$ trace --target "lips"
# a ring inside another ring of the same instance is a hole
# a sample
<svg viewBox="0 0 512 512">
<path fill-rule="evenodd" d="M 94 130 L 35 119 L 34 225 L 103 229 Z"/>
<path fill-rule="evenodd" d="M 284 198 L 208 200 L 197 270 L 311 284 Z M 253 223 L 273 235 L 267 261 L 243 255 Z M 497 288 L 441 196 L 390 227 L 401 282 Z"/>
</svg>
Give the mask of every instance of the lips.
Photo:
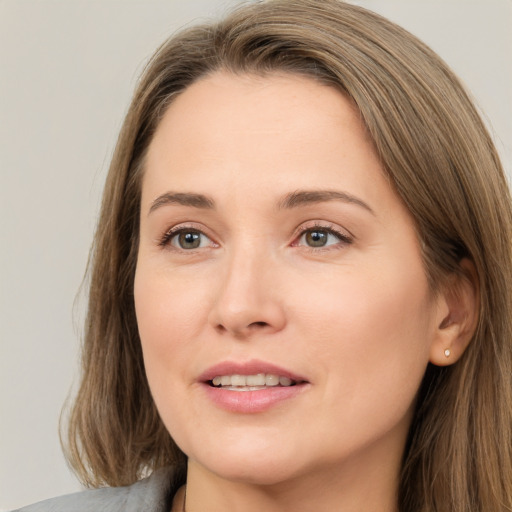
<svg viewBox="0 0 512 512">
<path fill-rule="evenodd" d="M 233 362 L 224 362 L 213 366 L 200 375 L 199 380 L 209 399 L 216 405 L 231 412 L 246 413 L 262 412 L 303 392 L 310 384 L 307 379 L 286 369 L 261 361 L 254 360 L 243 363 Z"/>
</svg>

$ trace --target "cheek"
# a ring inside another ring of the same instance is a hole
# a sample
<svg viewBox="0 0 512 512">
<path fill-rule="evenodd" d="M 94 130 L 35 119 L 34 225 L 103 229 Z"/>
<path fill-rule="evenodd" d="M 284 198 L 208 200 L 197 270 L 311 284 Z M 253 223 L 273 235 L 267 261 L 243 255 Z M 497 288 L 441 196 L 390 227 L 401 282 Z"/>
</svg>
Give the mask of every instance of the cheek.
<svg viewBox="0 0 512 512">
<path fill-rule="evenodd" d="M 201 290 L 196 287 L 195 283 L 184 281 L 174 278 L 170 279 L 169 272 L 161 272 L 149 271 L 143 266 L 138 268 L 135 276 L 134 295 L 138 326 L 143 348 L 151 351 L 168 352 L 174 352 L 198 330 L 203 312 L 201 308 Z"/>
<path fill-rule="evenodd" d="M 204 312 L 201 308 L 200 290 L 195 289 L 192 283 L 182 283 L 174 278 L 171 283 L 168 273 L 155 272 L 153 268 L 148 272 L 148 266 L 141 265 L 137 269 L 134 286 L 135 307 L 146 372 L 151 390 L 158 407 L 163 416 L 166 416 L 166 410 L 173 408 L 170 402 L 175 393 L 168 393 L 171 386 L 177 390 L 185 381 L 184 369 L 189 368 L 194 354 L 190 349 L 195 340 L 199 339 Z"/>
<path fill-rule="evenodd" d="M 332 355 L 344 347 L 356 352 L 361 351 L 368 353 L 369 349 L 380 352 L 397 350 L 402 345 L 412 348 L 413 344 L 420 345 L 430 337 L 432 329 L 432 302 L 426 279 L 421 266 L 407 270 L 382 261 L 377 268 L 369 266 L 355 271 L 344 269 L 315 276 L 312 280 L 301 279 L 300 289 L 288 290 L 287 294 L 290 301 L 290 310 L 294 311 L 296 319 L 300 322 L 300 330 L 304 329 L 322 341 L 322 347 L 333 351 Z"/>
<path fill-rule="evenodd" d="M 339 280 L 332 276 L 328 279 L 316 280 L 316 286 L 303 293 L 309 299 L 301 305 L 297 301 L 296 308 L 301 310 L 297 317 L 301 319 L 297 329 L 297 337 L 309 333 L 309 359 L 317 362 L 317 378 L 325 384 L 326 393 L 324 403 L 326 411 L 336 411 L 340 423 L 358 425 L 374 425 L 391 422 L 405 415 L 412 405 L 428 362 L 429 349 L 433 334 L 432 302 L 422 267 L 405 269 L 382 262 L 379 268 L 356 273 L 343 272 Z M 352 423 L 345 421 L 350 417 L 360 419 Z"/>
</svg>

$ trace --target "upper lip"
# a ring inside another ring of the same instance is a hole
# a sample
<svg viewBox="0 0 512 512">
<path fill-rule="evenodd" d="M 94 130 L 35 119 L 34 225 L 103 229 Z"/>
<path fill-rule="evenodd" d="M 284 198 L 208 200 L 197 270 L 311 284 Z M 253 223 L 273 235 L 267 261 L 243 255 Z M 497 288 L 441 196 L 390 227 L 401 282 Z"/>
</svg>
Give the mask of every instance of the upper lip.
<svg viewBox="0 0 512 512">
<path fill-rule="evenodd" d="M 212 366 L 207 369 L 199 376 L 198 380 L 202 382 L 207 382 L 218 376 L 231 375 L 254 375 L 263 373 L 286 377 L 297 383 L 302 382 L 307 382 L 307 379 L 302 376 L 271 363 L 258 360 L 251 360 L 246 362 L 228 361 L 221 362 Z"/>
</svg>

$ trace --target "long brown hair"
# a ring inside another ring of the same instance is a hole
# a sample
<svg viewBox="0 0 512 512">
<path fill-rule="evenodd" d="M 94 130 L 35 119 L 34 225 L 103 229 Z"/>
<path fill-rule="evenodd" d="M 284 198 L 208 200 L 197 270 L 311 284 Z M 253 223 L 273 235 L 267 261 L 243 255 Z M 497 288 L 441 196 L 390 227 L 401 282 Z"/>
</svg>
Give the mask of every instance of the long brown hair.
<svg viewBox="0 0 512 512">
<path fill-rule="evenodd" d="M 429 365 L 422 386 L 404 457 L 399 498 L 401 512 L 492 512 L 512 510 L 512 257 L 511 250 L 512 212 L 507 183 L 493 144 L 467 93 L 445 63 L 419 40 L 401 28 L 371 12 L 337 0 L 277 0 L 243 5 L 222 21 L 185 30 L 161 45 L 142 76 L 121 131 L 105 187 L 100 219 L 90 260 L 89 306 L 83 346 L 83 379 L 69 420 L 68 457 L 81 479 L 91 486 L 129 484 L 154 469 L 172 463 L 184 468 L 185 457 L 171 439 L 158 415 L 145 376 L 133 300 L 133 285 L 137 254 L 141 184 L 145 153 L 165 110 L 174 97 L 203 76 L 221 69 L 236 73 L 268 73 L 276 71 L 306 75 L 336 88 L 353 100 L 394 187 L 414 218 L 422 244 L 425 266 L 432 288 L 436 289 L 447 275 L 460 271 L 460 258 L 469 258 L 475 267 L 479 283 L 480 302 L 479 325 L 467 350 L 456 364 L 442 368 Z"/>
</svg>

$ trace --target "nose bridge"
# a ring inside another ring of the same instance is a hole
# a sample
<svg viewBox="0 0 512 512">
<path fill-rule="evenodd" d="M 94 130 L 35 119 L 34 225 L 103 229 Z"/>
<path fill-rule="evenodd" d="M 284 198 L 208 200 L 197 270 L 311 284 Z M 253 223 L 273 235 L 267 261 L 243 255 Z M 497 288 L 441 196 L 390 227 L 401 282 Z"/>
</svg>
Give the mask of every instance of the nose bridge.
<svg viewBox="0 0 512 512">
<path fill-rule="evenodd" d="M 263 238 L 255 238 L 243 237 L 232 244 L 226 254 L 219 288 L 211 311 L 210 320 L 213 326 L 218 330 L 230 332 L 239 336 L 244 336 L 254 332 L 264 330 L 269 331 L 280 330 L 284 325 L 285 319 L 281 299 L 278 295 L 275 283 L 276 268 L 268 245 Z"/>
</svg>

